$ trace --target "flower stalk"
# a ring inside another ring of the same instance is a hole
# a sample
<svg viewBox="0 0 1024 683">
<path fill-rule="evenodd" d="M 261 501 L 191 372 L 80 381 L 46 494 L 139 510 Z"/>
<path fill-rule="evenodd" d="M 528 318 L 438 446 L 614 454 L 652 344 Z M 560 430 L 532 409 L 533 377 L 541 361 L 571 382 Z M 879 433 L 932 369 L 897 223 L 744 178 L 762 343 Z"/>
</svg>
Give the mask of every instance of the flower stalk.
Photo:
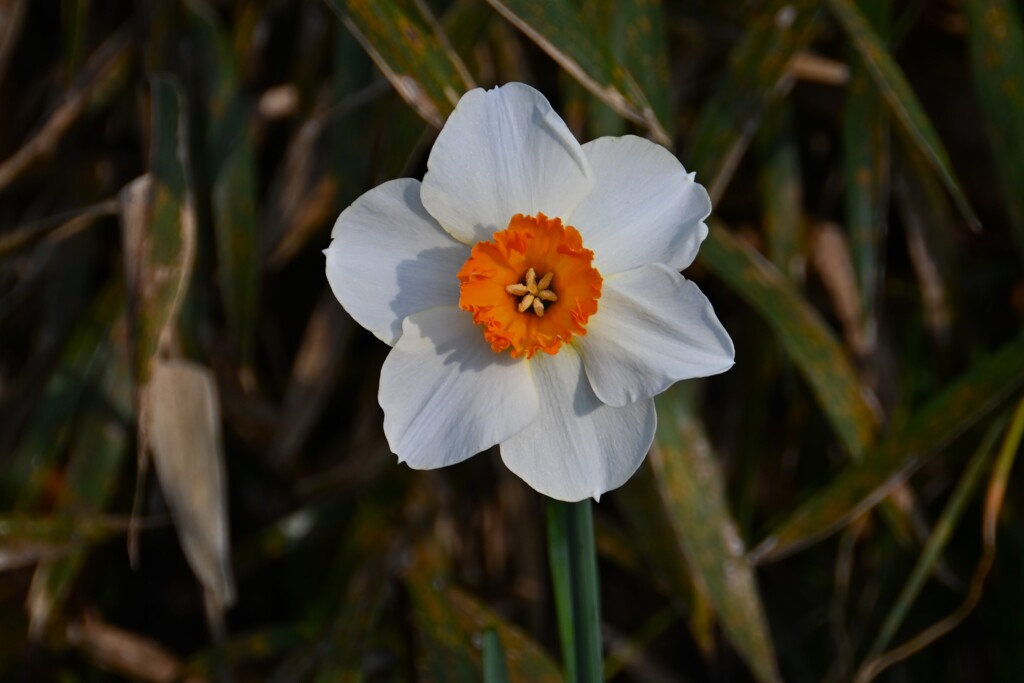
<svg viewBox="0 0 1024 683">
<path fill-rule="evenodd" d="M 549 556 L 566 681 L 570 683 L 599 683 L 604 680 L 600 620 L 599 580 L 598 576 L 591 504 L 591 499 L 568 503 L 548 498 L 547 507 L 547 525 Z"/>
</svg>

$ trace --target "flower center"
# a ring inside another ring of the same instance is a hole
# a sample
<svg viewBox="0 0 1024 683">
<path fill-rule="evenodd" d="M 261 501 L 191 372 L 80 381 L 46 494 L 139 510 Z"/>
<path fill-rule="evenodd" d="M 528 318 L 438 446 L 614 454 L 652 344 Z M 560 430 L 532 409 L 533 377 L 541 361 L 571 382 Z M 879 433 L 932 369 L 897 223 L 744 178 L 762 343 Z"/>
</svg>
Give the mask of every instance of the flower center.
<svg viewBox="0 0 1024 683">
<path fill-rule="evenodd" d="M 544 275 L 539 283 L 537 283 L 535 270 L 531 267 L 526 274 L 524 283 L 507 285 L 505 291 L 517 297 L 522 297 L 517 309 L 521 314 L 532 309 L 537 316 L 544 317 L 544 301 L 553 302 L 557 301 L 557 295 L 550 288 L 554 275 L 553 271 Z"/>
<path fill-rule="evenodd" d="M 506 229 L 495 233 L 492 240 L 477 243 L 457 276 L 461 284 L 459 307 L 472 313 L 476 324 L 482 325 L 484 336 L 496 353 L 510 348 L 513 357 L 531 357 L 540 350 L 553 355 L 575 335 L 584 335 L 586 322 L 596 312 L 602 284 L 601 274 L 592 266 L 593 252 L 584 248 L 579 232 L 573 226 L 564 226 L 559 218 L 550 219 L 539 213 L 535 216 L 514 215 Z"/>
</svg>

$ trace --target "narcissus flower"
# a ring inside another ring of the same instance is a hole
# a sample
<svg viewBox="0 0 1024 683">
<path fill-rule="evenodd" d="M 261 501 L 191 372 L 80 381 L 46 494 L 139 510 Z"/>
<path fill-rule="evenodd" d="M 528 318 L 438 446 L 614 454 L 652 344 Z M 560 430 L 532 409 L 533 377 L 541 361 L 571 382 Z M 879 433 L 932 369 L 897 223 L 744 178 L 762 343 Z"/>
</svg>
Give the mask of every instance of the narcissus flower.
<svg viewBox="0 0 1024 683">
<path fill-rule="evenodd" d="M 544 97 L 530 86 L 515 83 L 488 90 L 471 90 L 460 101 L 432 147 L 424 180 L 392 180 L 364 194 L 338 217 L 327 252 L 327 277 L 336 297 L 356 321 L 393 347 L 382 368 L 379 395 L 388 442 L 401 461 L 418 470 L 452 465 L 498 443 L 505 465 L 539 492 L 567 502 L 596 497 L 624 483 L 640 465 L 654 438 L 656 419 L 652 398 L 678 380 L 721 373 L 733 364 L 734 346 L 704 295 L 678 272 L 691 264 L 708 229 L 703 222 L 711 208 L 708 194 L 666 149 L 639 137 L 600 138 L 581 146 Z"/>
</svg>

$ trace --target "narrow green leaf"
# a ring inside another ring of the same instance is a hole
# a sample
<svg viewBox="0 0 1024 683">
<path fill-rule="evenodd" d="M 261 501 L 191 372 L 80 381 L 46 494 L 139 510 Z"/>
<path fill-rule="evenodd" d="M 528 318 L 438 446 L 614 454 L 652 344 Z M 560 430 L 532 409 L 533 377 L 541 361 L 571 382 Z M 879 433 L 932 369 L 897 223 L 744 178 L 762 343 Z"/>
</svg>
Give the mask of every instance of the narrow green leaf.
<svg viewBox="0 0 1024 683">
<path fill-rule="evenodd" d="M 60 515 L 95 516 L 105 511 L 116 491 L 127 455 L 134 409 L 131 375 L 131 358 L 125 337 L 124 321 L 113 329 L 111 336 L 100 345 L 104 356 L 103 370 L 98 382 L 98 401 L 90 401 L 84 408 L 77 421 L 78 426 L 70 448 L 70 457 L 55 510 Z M 86 558 L 86 550 L 77 548 L 65 557 L 41 563 L 36 569 L 26 602 L 30 621 L 29 632 L 35 637 L 42 635 L 53 614 L 61 610 Z"/>
<path fill-rule="evenodd" d="M 664 129 L 669 141 L 673 138 L 674 124 L 670 103 L 670 75 L 665 14 L 662 0 L 628 0 L 613 3 L 613 50 L 618 62 L 623 64 L 636 81 L 640 91 L 649 103 L 655 119 Z"/>
<path fill-rule="evenodd" d="M 505 655 L 499 634 L 492 627 L 483 632 L 483 657 L 484 683 L 508 683 L 508 673 L 505 661 Z"/>
<path fill-rule="evenodd" d="M 720 78 L 709 101 L 704 105 L 694 129 L 689 135 L 688 147 L 684 156 L 686 168 L 697 172 L 699 178 L 708 179 L 708 189 L 714 203 L 722 194 L 754 134 L 769 104 L 779 98 L 793 84 L 789 68 L 792 58 L 808 46 L 818 31 L 818 3 L 811 0 L 771 0 L 754 16 L 739 43 L 730 53 L 726 70 Z"/>
<path fill-rule="evenodd" d="M 0 473 L 4 509 L 26 512 L 35 508 L 48 478 L 52 476 L 68 444 L 74 416 L 78 410 L 83 392 L 103 365 L 109 347 L 102 343 L 123 302 L 124 288 L 118 283 L 105 287 L 78 322 L 62 351 L 55 370 L 48 381 L 26 431 L 19 441 L 11 459 Z"/>
<path fill-rule="evenodd" d="M 584 19 L 569 0 L 547 0 L 543 2 L 528 0 L 488 0 L 489 4 L 526 35 L 585 87 L 623 117 L 648 127 L 652 137 L 660 143 L 667 145 L 671 142 L 665 122 L 661 120 L 640 84 L 641 80 L 628 70 L 629 65 L 616 62 L 615 55 L 607 42 L 594 40 Z"/>
<path fill-rule="evenodd" d="M 865 659 L 870 660 L 881 654 L 889 645 L 913 604 L 917 599 L 928 577 L 932 574 L 976 489 L 991 461 L 996 442 L 1006 423 L 1005 418 L 994 421 L 985 434 L 936 523 L 906 583 L 890 609 Z"/>
<path fill-rule="evenodd" d="M 399 93 L 421 117 L 435 127 L 440 128 L 464 91 L 475 86 L 466 67 L 447 41 L 435 18 L 426 14 L 426 4 L 394 0 L 326 0 Z"/>
<path fill-rule="evenodd" d="M 756 680 L 765 683 L 781 682 L 766 618 L 753 571 L 745 556 L 745 547 L 728 508 L 724 477 L 701 423 L 692 415 L 677 387 L 663 394 L 656 401 L 659 427 L 650 457 L 660 494 L 675 532 L 676 543 L 681 547 L 700 590 L 708 597 L 729 640 L 747 663 Z"/>
<path fill-rule="evenodd" d="M 442 683 L 453 681 L 457 683 L 470 683 L 479 680 L 473 658 L 475 653 L 470 635 L 461 629 L 451 603 L 446 597 L 446 577 L 417 563 L 404 573 L 412 604 L 414 617 L 432 678 Z"/>
<path fill-rule="evenodd" d="M 862 461 L 849 465 L 826 486 L 786 518 L 751 554 L 757 563 L 784 557 L 833 533 L 876 504 L 924 463 L 972 425 L 996 408 L 1003 399 L 1024 382 L 1024 338 L 1006 345 L 995 354 L 982 361 L 942 393 L 917 411 L 902 430 L 888 439 Z"/>
<path fill-rule="evenodd" d="M 779 102 L 767 116 L 759 134 L 757 147 L 763 162 L 757 179 L 769 259 L 782 273 L 795 282 L 799 279 L 803 264 L 804 242 L 803 217 L 803 194 L 798 143 L 794 128 L 792 106 L 785 100 Z"/>
<path fill-rule="evenodd" d="M 887 106 L 878 89 L 874 87 L 870 72 L 855 52 L 851 57 L 851 75 L 843 114 L 842 133 L 846 200 L 845 204 L 846 226 L 854 268 L 857 275 L 864 319 L 864 329 L 869 349 L 873 344 L 883 269 L 884 255 L 882 251 L 887 230 L 889 183 L 889 126 Z M 860 0 L 859 4 L 881 37 L 888 35 L 890 8 L 889 0 Z"/>
<path fill-rule="evenodd" d="M 992 468 L 985 497 L 982 530 L 983 549 L 966 591 L 966 596 L 957 608 L 951 613 L 885 654 L 867 658 L 858 670 L 854 679 L 858 683 L 867 683 L 875 679 L 883 670 L 915 654 L 959 626 L 975 608 L 983 596 L 986 580 L 995 562 L 997 529 L 1003 507 L 1008 480 L 1024 437 L 1024 397 L 1018 402 Z"/>
<path fill-rule="evenodd" d="M 968 45 L 975 83 L 991 142 L 992 151 L 1003 190 L 1011 224 L 1015 230 L 1020 249 L 1024 255 L 1024 134 L 1024 33 L 1021 22 L 1019 4 L 1008 0 L 965 0 L 962 6 L 968 21 Z"/>
<path fill-rule="evenodd" d="M 152 111 L 150 173 L 132 182 L 121 194 L 124 253 L 130 312 L 133 316 L 136 350 L 136 373 L 141 382 L 148 380 L 151 364 L 175 323 L 190 278 L 195 249 L 195 217 L 189 190 L 186 121 L 181 87 L 173 77 L 161 75 L 151 79 Z"/>
<path fill-rule="evenodd" d="M 799 370 L 813 391 L 819 405 L 853 459 L 859 459 L 872 445 L 877 427 L 877 419 L 866 399 L 854 369 L 839 343 L 822 319 L 781 273 L 750 247 L 736 239 L 719 223 L 711 222 L 709 235 L 701 247 L 700 260 L 707 266 L 754 309 L 774 331 L 789 358 Z"/>
<path fill-rule="evenodd" d="M 558 683 L 563 680 L 557 665 L 537 642 L 521 630 L 486 607 L 480 600 L 469 593 L 452 586 L 445 586 L 443 597 L 449 604 L 462 631 L 469 635 L 470 641 L 476 641 L 490 630 L 499 637 L 503 647 L 509 680 L 514 682 L 531 683 Z"/>
<path fill-rule="evenodd" d="M 61 546 L 98 542 L 124 530 L 128 526 L 126 521 L 114 518 L 98 516 L 75 516 L 64 514 L 60 515 L 38 516 L 14 513 L 16 514 L 0 514 L 0 547 L 7 549 L 17 543 L 34 543 Z"/>
<path fill-rule="evenodd" d="M 370 644 L 369 640 L 386 594 L 390 577 L 380 558 L 373 558 L 365 563 L 350 581 L 340 611 L 331 628 L 329 641 L 332 645 L 326 659 L 320 664 L 315 681 L 325 683 L 354 683 L 363 680 L 363 658 Z"/>
<path fill-rule="evenodd" d="M 211 7 L 201 0 L 189 0 L 186 4 L 193 34 L 201 61 L 207 113 L 206 142 L 206 175 L 212 186 L 212 206 L 218 265 L 216 270 L 230 334 L 241 362 L 248 365 L 252 361 L 260 275 L 256 168 L 250 133 L 249 111 L 242 97 L 239 71 L 229 38 Z"/>
<path fill-rule="evenodd" d="M 933 337 L 944 342 L 948 340 L 952 321 L 952 310 L 957 303 L 956 294 L 960 289 L 956 284 L 958 276 L 955 264 L 961 252 L 955 214 L 946 198 L 945 191 L 921 153 L 907 141 L 896 138 L 898 153 L 893 157 L 894 169 L 893 198 L 903 224 L 909 255 L 918 279 L 925 326 Z"/>
<path fill-rule="evenodd" d="M 788 355 L 813 390 L 819 404 L 851 456 L 857 458 L 872 444 L 878 421 L 864 396 L 857 375 L 843 349 L 820 317 L 777 269 L 718 225 L 714 223 L 700 253 L 700 260 L 753 307 L 770 324 Z M 754 19 L 741 42 L 731 53 L 728 65 L 710 101 L 703 107 L 686 156 L 688 167 L 711 179 L 708 185 L 713 201 L 721 196 L 768 106 L 790 86 L 789 64 L 794 56 L 808 45 L 818 31 L 818 5 L 810 0 L 794 3 L 779 0 L 766 5 Z"/>
<path fill-rule="evenodd" d="M 628 535 L 624 534 L 622 540 L 637 557 L 630 569 L 651 583 L 660 591 L 671 598 L 679 612 L 687 614 L 689 627 L 694 640 L 705 657 L 713 656 L 716 647 L 714 627 L 708 600 L 694 585 L 694 578 L 676 538 L 669 512 L 661 500 L 651 466 L 652 459 L 648 458 L 645 463 L 615 495 L 618 506 L 629 524 Z"/>
<path fill-rule="evenodd" d="M 395 167 L 387 161 L 388 144 L 399 145 L 412 133 L 417 139 L 426 126 L 413 110 L 401 104 L 392 107 L 398 111 L 383 116 L 377 111 L 367 113 L 364 109 L 376 100 L 395 104 L 396 96 L 387 97 L 387 82 L 372 83 L 374 67 L 352 32 L 340 30 L 334 36 L 331 88 L 321 90 L 312 114 L 297 130 L 289 143 L 284 162 L 275 174 L 267 201 L 263 245 L 269 255 L 267 261 L 271 268 L 281 267 L 297 255 L 310 241 L 326 239 L 325 231 L 340 211 L 366 189 L 368 168 L 385 166 L 389 171 Z M 387 122 L 387 134 L 371 156 L 365 153 L 367 140 L 373 137 L 374 123 Z M 402 165 L 410 154 L 406 145 Z"/>
<path fill-rule="evenodd" d="M 590 28 L 593 41 L 609 45 L 615 63 L 625 68 L 635 79 L 639 88 L 649 102 L 655 118 L 664 127 L 668 139 L 672 138 L 673 123 L 669 99 L 669 70 L 665 31 L 664 11 L 660 0 L 596 0 L 582 4 L 582 18 Z M 626 131 L 626 120 L 594 94 L 588 93 L 586 105 L 590 127 L 588 138 L 623 135 Z"/>
<path fill-rule="evenodd" d="M 487 28 L 494 17 L 494 13 L 488 5 L 482 0 L 454 0 L 441 17 L 441 23 L 444 33 L 448 38 L 451 48 L 467 62 L 475 46 L 484 38 Z"/>
<path fill-rule="evenodd" d="M 628 541 L 630 549 L 639 556 L 636 569 L 646 572 L 648 580 L 682 604 L 691 604 L 694 594 L 693 581 L 687 564 L 675 542 L 675 532 L 667 510 L 662 504 L 658 491 L 658 486 L 650 466 L 651 461 L 647 460 L 622 488 L 615 490 L 615 498 L 628 524 L 622 540 Z"/>
<path fill-rule="evenodd" d="M 218 260 L 217 274 L 224 302 L 229 331 L 241 362 L 247 365 L 253 362 L 255 330 L 257 321 L 260 275 L 260 255 L 256 198 L 256 171 L 252 148 L 247 139 L 238 145 L 226 160 L 214 182 L 212 200 Z"/>
<path fill-rule="evenodd" d="M 598 579 L 591 504 L 589 499 L 576 503 L 567 503 L 549 498 L 547 505 L 547 525 L 549 557 L 566 681 L 573 683 L 590 683 L 603 680 L 603 666 L 600 615 L 600 587 Z"/>
<path fill-rule="evenodd" d="M 850 0 L 826 0 L 832 12 L 849 37 L 899 122 L 927 157 L 951 194 L 961 213 L 972 226 L 977 228 L 980 224 L 952 171 L 952 167 L 946 151 L 926 114 L 897 64 L 865 17 Z"/>
<path fill-rule="evenodd" d="M 72 78 L 80 69 L 84 53 L 84 46 L 88 29 L 88 12 L 89 0 L 68 0 L 63 3 L 63 10 L 61 18 L 63 57 L 63 64 L 66 71 L 66 79 Z"/>
<path fill-rule="evenodd" d="M 269 627 L 232 636 L 224 643 L 211 646 L 190 656 L 181 675 L 181 680 L 189 680 L 190 676 L 212 678 L 226 660 L 234 665 L 242 663 L 259 662 L 276 659 L 299 647 L 312 636 L 300 626 L 287 625 Z"/>
</svg>

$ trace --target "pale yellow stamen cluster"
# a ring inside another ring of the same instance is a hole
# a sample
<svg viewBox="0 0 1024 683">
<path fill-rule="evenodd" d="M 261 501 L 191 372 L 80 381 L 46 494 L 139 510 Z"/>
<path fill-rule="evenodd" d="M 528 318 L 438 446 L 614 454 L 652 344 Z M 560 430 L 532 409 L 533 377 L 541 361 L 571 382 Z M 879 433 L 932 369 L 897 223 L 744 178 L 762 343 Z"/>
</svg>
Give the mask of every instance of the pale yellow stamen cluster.
<svg viewBox="0 0 1024 683">
<path fill-rule="evenodd" d="M 535 270 L 531 267 L 526 274 L 524 283 L 511 284 L 506 287 L 506 292 L 515 296 L 522 298 L 517 308 L 519 312 L 523 313 L 532 308 L 533 312 L 539 317 L 544 317 L 544 302 L 555 302 L 559 298 L 550 288 L 554 275 L 553 271 L 545 274 L 538 283 Z"/>
</svg>

